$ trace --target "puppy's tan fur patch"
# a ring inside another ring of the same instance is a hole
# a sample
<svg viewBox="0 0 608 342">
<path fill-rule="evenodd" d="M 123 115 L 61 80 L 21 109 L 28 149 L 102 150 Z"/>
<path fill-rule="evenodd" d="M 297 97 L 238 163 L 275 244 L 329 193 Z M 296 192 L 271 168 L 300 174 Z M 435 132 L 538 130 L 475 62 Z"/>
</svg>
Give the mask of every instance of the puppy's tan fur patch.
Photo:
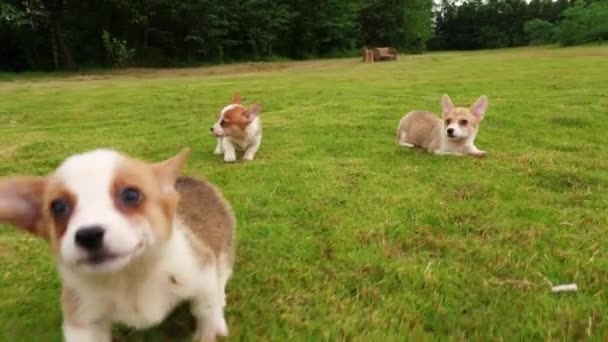
<svg viewBox="0 0 608 342">
<path fill-rule="evenodd" d="M 209 248 L 216 257 L 227 252 L 233 260 L 234 247 L 233 245 L 234 241 L 233 236 L 234 232 L 235 220 L 228 204 L 212 185 L 191 177 L 178 177 L 176 184 L 176 189 L 180 195 L 181 199 L 178 209 L 178 216 L 201 244 L 197 244 L 200 249 L 202 245 Z"/>
<path fill-rule="evenodd" d="M 156 231 L 158 235 L 165 239 L 169 237 L 171 232 L 172 223 L 171 218 L 175 215 L 178 199 L 178 195 L 174 190 L 170 189 L 163 191 L 161 183 L 158 176 L 150 165 L 144 162 L 130 158 L 124 157 L 117 169 L 114 177 L 114 181 L 110 190 L 110 195 L 113 199 L 116 207 L 125 216 L 135 221 L 148 220 L 156 223 L 153 227 Z M 127 207 L 119 200 L 120 192 L 128 187 L 134 188 L 140 191 L 142 197 L 141 204 L 135 207 Z M 175 163 L 183 163 L 183 161 L 175 161 Z"/>
<path fill-rule="evenodd" d="M 235 106 L 224 113 L 223 116 L 224 123 L 222 125 L 226 131 L 228 136 L 232 135 L 226 130 L 232 127 L 235 126 L 242 130 L 243 130 L 251 123 L 253 118 L 247 114 L 249 110 L 244 107 L 239 105 L 240 106 Z"/>
<path fill-rule="evenodd" d="M 44 198 L 47 180 L 43 177 L 6 177 L 0 180 L 0 222 L 4 222 L 10 224 L 21 227 L 33 234 L 48 239 L 48 224 L 45 224 L 43 208 L 47 203 L 44 202 Z"/>
<path fill-rule="evenodd" d="M 50 182 L 47 185 L 47 192 L 44 203 L 49 203 L 42 208 L 49 208 L 54 200 L 62 200 L 68 203 L 71 209 L 77 206 L 77 199 L 76 195 L 72 193 L 62 184 L 58 182 Z M 73 211 L 72 209 L 65 216 L 59 217 L 54 217 L 51 215 L 44 214 L 42 219 L 47 219 L 46 226 L 49 227 L 48 232 L 50 236 L 51 243 L 54 245 L 63 237 Z"/>
</svg>

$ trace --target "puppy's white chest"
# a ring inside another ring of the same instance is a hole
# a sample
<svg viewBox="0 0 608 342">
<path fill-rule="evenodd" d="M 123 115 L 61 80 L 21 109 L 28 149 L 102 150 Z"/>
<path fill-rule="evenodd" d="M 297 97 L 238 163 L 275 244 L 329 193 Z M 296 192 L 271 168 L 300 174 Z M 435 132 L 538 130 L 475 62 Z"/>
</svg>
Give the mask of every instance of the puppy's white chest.
<svg viewBox="0 0 608 342">
<path fill-rule="evenodd" d="M 247 127 L 243 136 L 232 136 L 228 137 L 233 144 L 237 147 L 243 150 L 247 149 L 250 146 L 256 143 L 260 139 L 261 133 L 261 127 L 260 120 L 257 118 Z"/>
<path fill-rule="evenodd" d="M 94 283 L 80 288 L 80 292 L 82 303 L 79 314 L 83 314 L 85 320 L 94 321 L 100 319 L 106 319 L 116 323 L 121 323 L 134 328 L 147 328 L 161 323 L 174 308 L 181 302 L 192 298 L 204 279 L 201 278 L 201 267 L 186 237 L 180 230 L 176 230 L 167 246 L 160 254 L 156 262 L 142 265 L 123 275 L 108 279 L 101 284 Z M 74 282 L 72 288 L 79 288 L 78 282 Z"/>
<path fill-rule="evenodd" d="M 253 143 L 252 139 L 248 137 L 247 137 L 239 139 L 240 138 L 233 138 L 231 139 L 234 145 L 240 149 L 243 150 L 245 149 Z"/>
<path fill-rule="evenodd" d="M 186 238 L 178 231 L 174 235 L 171 243 L 163 255 L 162 261 L 157 264 L 146 279 L 134 284 L 126 284 L 124 291 L 115 301 L 113 317 L 119 322 L 138 328 L 151 326 L 159 323 L 182 301 L 191 298 L 200 285 L 200 266 Z"/>
<path fill-rule="evenodd" d="M 145 284 L 133 284 L 133 288 L 123 288 L 114 295 L 112 299 L 112 311 L 111 316 L 113 321 L 137 328 L 146 328 L 161 323 L 177 304 L 182 300 L 172 288 L 177 286 L 171 282 L 172 276 L 167 275 L 163 277 L 159 274 L 152 276 Z"/>
</svg>

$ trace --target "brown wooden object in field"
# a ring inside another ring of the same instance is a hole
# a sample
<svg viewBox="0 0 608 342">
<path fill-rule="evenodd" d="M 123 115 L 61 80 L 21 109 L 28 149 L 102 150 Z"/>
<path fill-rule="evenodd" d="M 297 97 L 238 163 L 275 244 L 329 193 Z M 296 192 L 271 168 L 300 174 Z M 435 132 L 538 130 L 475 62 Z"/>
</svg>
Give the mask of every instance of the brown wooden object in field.
<svg viewBox="0 0 608 342">
<path fill-rule="evenodd" d="M 366 63 L 372 63 L 374 62 L 374 58 L 373 51 L 370 49 L 364 48 L 362 51 L 363 58 L 363 62 Z"/>
<path fill-rule="evenodd" d="M 376 61 L 393 61 L 397 59 L 397 51 L 395 48 L 391 47 L 375 47 L 377 48 L 373 48 L 373 60 Z"/>
</svg>

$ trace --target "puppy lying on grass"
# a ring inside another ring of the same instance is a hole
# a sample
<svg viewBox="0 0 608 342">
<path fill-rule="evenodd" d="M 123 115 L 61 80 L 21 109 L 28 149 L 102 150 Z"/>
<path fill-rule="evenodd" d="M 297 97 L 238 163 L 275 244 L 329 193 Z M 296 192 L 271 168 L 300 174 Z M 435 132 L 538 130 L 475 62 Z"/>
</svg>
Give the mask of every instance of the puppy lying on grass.
<svg viewBox="0 0 608 342">
<path fill-rule="evenodd" d="M 439 155 L 469 155 L 477 157 L 485 157 L 486 152 L 480 150 L 473 144 L 478 132 L 480 122 L 483 120 L 488 104 L 488 98 L 483 94 L 470 108 L 462 107 L 455 107 L 447 94 L 442 97 L 442 119 L 438 118 L 434 113 L 425 111 L 413 111 L 409 113 L 400 120 L 396 135 L 397 143 L 401 146 L 410 147 L 419 147 Z"/>
</svg>

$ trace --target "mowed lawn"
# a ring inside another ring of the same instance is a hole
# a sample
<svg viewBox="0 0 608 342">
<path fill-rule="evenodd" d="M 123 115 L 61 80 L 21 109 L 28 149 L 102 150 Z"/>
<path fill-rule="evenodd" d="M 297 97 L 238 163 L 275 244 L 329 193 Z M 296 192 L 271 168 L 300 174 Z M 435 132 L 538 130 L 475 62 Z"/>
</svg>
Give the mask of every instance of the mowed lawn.
<svg viewBox="0 0 608 342">
<path fill-rule="evenodd" d="M 71 154 L 101 147 L 115 148 L 142 159 L 158 161 L 177 153 L 185 145 L 194 149 L 185 174 L 204 177 L 219 187 L 234 207 L 238 220 L 238 251 L 235 272 L 228 289 L 227 318 L 233 341 L 342 340 L 348 341 L 461 340 L 546 340 L 608 340 L 608 45 L 576 48 L 538 48 L 400 56 L 398 63 L 364 64 L 354 59 L 169 70 L 134 70 L 85 76 L 5 76 L 0 85 L 0 175 L 46 174 Z M 0 230 L 0 341 L 50 341 L 61 340 L 60 285 L 49 248 L 45 243 L 4 225 Z M 410 109 L 439 110 L 443 93 L 448 93 L 456 104 L 467 105 L 484 93 L 489 97 L 489 109 L 477 139 L 477 147 L 488 152 L 486 159 L 443 157 L 397 147 L 393 137 L 399 119 Z M 212 153 L 216 141 L 207 132 L 234 90 L 240 90 L 247 103 L 263 103 L 264 141 L 255 161 L 228 165 Z M 116 328 L 119 341 L 188 340 L 193 323 L 184 307 L 158 328 L 143 332 Z M 578 283 L 579 292 L 552 294 L 551 284 Z"/>
</svg>

